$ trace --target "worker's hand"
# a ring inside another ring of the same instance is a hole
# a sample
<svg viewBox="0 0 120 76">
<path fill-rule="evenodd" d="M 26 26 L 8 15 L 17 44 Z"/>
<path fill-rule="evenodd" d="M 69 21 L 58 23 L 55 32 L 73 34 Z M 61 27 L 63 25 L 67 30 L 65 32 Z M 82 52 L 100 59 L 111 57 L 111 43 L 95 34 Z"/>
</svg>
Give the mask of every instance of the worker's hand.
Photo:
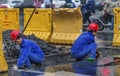
<svg viewBox="0 0 120 76">
<path fill-rule="evenodd" d="M 17 70 L 18 68 L 17 64 L 16 66 L 15 64 L 13 67 L 14 70 Z"/>
</svg>

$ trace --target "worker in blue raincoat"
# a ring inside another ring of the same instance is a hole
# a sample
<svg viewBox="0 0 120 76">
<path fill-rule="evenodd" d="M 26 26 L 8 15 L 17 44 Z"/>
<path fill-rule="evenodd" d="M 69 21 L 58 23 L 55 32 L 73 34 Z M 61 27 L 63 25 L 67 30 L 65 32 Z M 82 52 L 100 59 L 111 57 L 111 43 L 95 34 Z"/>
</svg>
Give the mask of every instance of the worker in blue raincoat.
<svg viewBox="0 0 120 76">
<path fill-rule="evenodd" d="M 97 55 L 99 58 L 100 54 L 99 55 L 98 51 L 96 51 L 97 46 L 95 42 L 95 36 L 98 30 L 98 24 L 94 23 L 91 23 L 88 28 L 89 28 L 88 32 L 85 32 L 83 33 L 77 38 L 72 46 L 71 51 L 72 56 L 77 60 L 75 61 L 80 61 L 84 59 L 88 54 L 89 56 L 88 60 L 94 60 L 96 57 Z"/>
<path fill-rule="evenodd" d="M 74 4 L 72 1 L 73 0 L 64 0 L 67 2 L 65 4 L 60 7 L 61 8 L 76 8 L 75 2 Z"/>
<path fill-rule="evenodd" d="M 10 34 L 10 36 L 14 42 L 15 42 L 20 45 L 20 53 L 17 63 L 17 65 L 13 67 L 14 69 L 21 68 L 21 69 L 26 67 L 27 68 L 31 68 L 31 63 L 41 65 L 42 61 L 43 63 L 44 58 L 44 54 L 40 47 L 33 41 L 26 39 L 24 39 L 18 30 L 13 30 Z"/>
</svg>

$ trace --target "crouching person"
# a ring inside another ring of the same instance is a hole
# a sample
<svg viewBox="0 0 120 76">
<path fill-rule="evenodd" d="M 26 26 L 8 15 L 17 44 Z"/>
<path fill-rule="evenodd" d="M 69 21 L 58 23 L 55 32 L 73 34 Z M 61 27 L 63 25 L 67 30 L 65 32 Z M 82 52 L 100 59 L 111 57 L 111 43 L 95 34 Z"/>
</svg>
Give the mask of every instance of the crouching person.
<svg viewBox="0 0 120 76">
<path fill-rule="evenodd" d="M 84 59 L 88 54 L 89 56 L 88 60 L 93 60 L 97 57 L 95 56 L 100 56 L 100 55 L 96 50 L 97 46 L 95 42 L 95 36 L 98 30 L 98 25 L 95 23 L 91 23 L 88 28 L 88 32 L 85 32 L 83 33 L 77 38 L 72 46 L 71 51 L 72 56 L 77 60 L 75 61 L 80 61 Z"/>
<path fill-rule="evenodd" d="M 19 69 L 26 68 L 31 68 L 31 63 L 41 65 L 42 61 L 43 63 L 44 58 L 44 54 L 40 47 L 33 41 L 26 39 L 24 39 L 18 30 L 13 30 L 10 34 L 10 36 L 14 42 L 15 42 L 20 45 L 20 53 L 17 63 L 13 68 L 16 69 L 21 68 Z"/>
</svg>

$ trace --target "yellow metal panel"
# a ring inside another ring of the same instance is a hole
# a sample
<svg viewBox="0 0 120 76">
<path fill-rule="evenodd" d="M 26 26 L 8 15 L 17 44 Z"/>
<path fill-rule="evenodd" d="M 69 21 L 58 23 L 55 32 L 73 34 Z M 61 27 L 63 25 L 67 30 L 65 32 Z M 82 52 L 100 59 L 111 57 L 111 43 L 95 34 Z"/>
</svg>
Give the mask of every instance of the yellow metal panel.
<svg viewBox="0 0 120 76">
<path fill-rule="evenodd" d="M 114 11 L 114 33 L 120 33 L 120 8 L 115 8 Z"/>
<path fill-rule="evenodd" d="M 4 8 L 0 8 L 0 72 L 7 71 L 8 71 L 8 66 L 4 56 L 2 44 L 2 31 L 16 29 L 17 31 L 20 27 L 19 24 L 19 9 L 12 9 Z"/>
<path fill-rule="evenodd" d="M 120 46 L 120 34 L 115 34 L 114 32 L 113 42 L 113 46 Z"/>
<path fill-rule="evenodd" d="M 120 65 L 116 65 L 115 68 L 115 76 L 120 76 Z"/>
<path fill-rule="evenodd" d="M 58 9 L 54 9 L 53 12 L 53 33 L 51 37 L 51 41 L 49 42 L 54 43 L 55 43 L 62 44 L 60 43 L 65 44 L 72 44 L 77 37 L 82 33 L 82 17 L 81 12 L 79 8 L 62 8 Z"/>
<path fill-rule="evenodd" d="M 50 9 L 43 9 L 37 8 L 30 21 L 25 31 L 26 32 L 24 33 L 28 35 L 33 34 L 39 38 L 40 38 L 46 41 L 50 41 L 49 40 L 51 33 L 51 28 L 52 28 L 51 24 L 51 20 L 52 10 Z M 34 8 L 28 8 L 24 9 L 24 26 L 25 26 L 28 20 L 32 13 L 33 9 Z"/>
<path fill-rule="evenodd" d="M 0 72 L 7 71 L 8 71 L 8 66 L 4 56 L 2 44 L 2 33 L 0 28 Z"/>
<path fill-rule="evenodd" d="M 114 8 L 114 33 L 113 42 L 113 46 L 120 46 L 120 8 Z"/>
<path fill-rule="evenodd" d="M 8 71 L 8 66 L 3 54 L 3 52 L 4 51 L 0 50 L 0 72 Z"/>
<path fill-rule="evenodd" d="M 0 27 L 4 30 L 15 29 L 19 30 L 17 29 L 20 29 L 19 22 L 19 9 L 15 8 L 17 9 L 13 8 L 15 9 L 5 8 L 0 8 Z"/>
</svg>

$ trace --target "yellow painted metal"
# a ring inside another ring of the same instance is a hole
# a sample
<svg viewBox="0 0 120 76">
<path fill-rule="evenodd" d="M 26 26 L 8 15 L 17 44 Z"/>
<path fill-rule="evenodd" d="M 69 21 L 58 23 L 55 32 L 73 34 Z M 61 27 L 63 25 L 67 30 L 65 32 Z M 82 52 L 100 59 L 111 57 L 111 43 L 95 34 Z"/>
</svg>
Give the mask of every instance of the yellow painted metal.
<svg viewBox="0 0 120 76">
<path fill-rule="evenodd" d="M 120 8 L 114 8 L 114 33 L 113 42 L 113 46 L 120 46 Z"/>
<path fill-rule="evenodd" d="M 82 15 L 80 9 L 81 8 L 62 8 L 58 9 L 53 9 L 53 31 L 50 42 L 52 43 L 65 44 L 72 44 L 77 37 L 82 33 Z"/>
<path fill-rule="evenodd" d="M 115 75 L 113 76 L 120 76 L 120 65 L 115 65 Z M 112 57 L 116 57 L 120 58 L 120 55 L 115 55 Z M 119 63 L 118 62 L 118 64 L 119 64 Z"/>
<path fill-rule="evenodd" d="M 2 44 L 3 46 L 2 41 L 2 32 L 0 27 L 0 72 L 8 71 L 8 66 L 4 56 L 3 49 Z"/>
<path fill-rule="evenodd" d="M 19 9 L 17 8 L 12 9 L 8 8 L 0 8 L 0 26 L 4 32 L 4 30 L 16 29 L 19 30 L 20 29 L 19 22 Z"/>
<path fill-rule="evenodd" d="M 8 71 L 8 66 L 4 56 L 3 49 L 3 48 L 2 44 L 3 46 L 2 41 L 2 31 L 9 30 L 15 30 L 13 29 L 18 30 L 20 29 L 19 22 L 19 9 L 17 8 L 12 9 L 8 8 L 0 8 L 0 72 L 7 71 Z"/>
<path fill-rule="evenodd" d="M 52 15 L 52 9 L 48 8 L 49 9 L 43 9 L 37 8 L 31 19 L 31 20 L 28 25 L 24 33 L 24 34 L 28 35 L 33 34 L 39 38 L 40 38 L 48 42 L 51 34 L 52 29 L 50 28 L 52 28 L 51 21 L 52 17 L 51 19 Z M 24 26 L 25 26 L 29 18 L 32 13 L 33 9 L 31 8 L 28 8 L 24 9 Z"/>
<path fill-rule="evenodd" d="M 116 65 L 115 68 L 115 76 L 120 76 L 120 65 Z"/>
<path fill-rule="evenodd" d="M 120 33 L 120 8 L 115 8 L 114 11 L 114 33 Z"/>
<path fill-rule="evenodd" d="M 120 46 L 120 34 L 119 33 L 115 34 L 117 33 L 114 33 L 113 42 L 113 46 Z"/>
</svg>

